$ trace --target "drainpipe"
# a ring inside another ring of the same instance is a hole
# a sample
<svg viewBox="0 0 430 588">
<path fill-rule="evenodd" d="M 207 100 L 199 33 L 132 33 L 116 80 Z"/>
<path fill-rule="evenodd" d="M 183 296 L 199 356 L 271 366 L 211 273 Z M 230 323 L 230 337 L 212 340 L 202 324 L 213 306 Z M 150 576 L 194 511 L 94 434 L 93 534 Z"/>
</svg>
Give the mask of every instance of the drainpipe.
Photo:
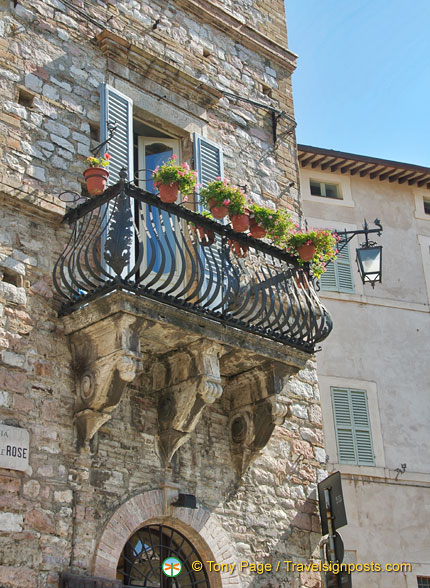
<svg viewBox="0 0 430 588">
<path fill-rule="evenodd" d="M 328 534 L 321 539 L 321 540 L 319 544 L 320 550 L 320 559 L 322 564 L 324 563 L 325 559 L 324 549 L 325 545 L 327 545 L 329 541 Z M 327 584 L 326 575 L 324 571 L 321 572 L 321 573 L 323 585 L 324 588 L 327 588 Z"/>
</svg>

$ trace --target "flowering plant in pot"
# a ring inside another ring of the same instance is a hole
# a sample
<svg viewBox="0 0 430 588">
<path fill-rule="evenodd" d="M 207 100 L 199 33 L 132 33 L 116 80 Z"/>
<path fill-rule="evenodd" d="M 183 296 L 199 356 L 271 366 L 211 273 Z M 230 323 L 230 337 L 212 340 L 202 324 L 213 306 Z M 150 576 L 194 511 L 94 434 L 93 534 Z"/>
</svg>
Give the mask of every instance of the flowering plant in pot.
<svg viewBox="0 0 430 588">
<path fill-rule="evenodd" d="M 238 192 L 240 192 L 240 188 L 229 184 L 228 180 L 218 177 L 200 190 L 200 199 L 202 204 L 208 207 L 214 218 L 221 219 L 228 215 L 230 202 L 235 199 Z"/>
<path fill-rule="evenodd" d="M 260 238 L 267 237 L 271 239 L 275 245 L 281 245 L 285 240 L 286 236 L 293 226 L 290 214 L 284 210 L 276 210 L 252 204 L 249 208 L 250 214 L 250 235 L 256 238 Z"/>
<path fill-rule="evenodd" d="M 318 278 L 325 272 L 325 266 L 327 262 L 335 259 L 338 253 L 337 246 L 339 239 L 338 235 L 326 229 L 318 229 L 304 230 L 297 228 L 288 236 L 286 246 L 287 250 L 294 255 L 296 255 L 301 265 L 306 262 L 311 262 L 313 274 Z"/>
<path fill-rule="evenodd" d="M 90 196 L 96 196 L 102 194 L 106 187 L 107 180 L 109 176 L 109 172 L 105 169 L 109 164 L 111 157 L 109 153 L 105 153 L 104 156 L 97 157 L 91 156 L 86 159 L 86 162 L 89 167 L 83 172 L 86 182 L 87 190 Z"/>
<path fill-rule="evenodd" d="M 197 181 L 197 172 L 191 169 L 187 163 L 177 164 L 177 155 L 173 155 L 170 159 L 154 169 L 153 174 L 153 183 L 158 188 L 160 195 L 160 199 L 164 202 L 176 202 L 179 192 L 185 196 L 193 192 Z"/>
<path fill-rule="evenodd" d="M 235 189 L 231 193 L 230 202 L 228 206 L 228 212 L 233 228 L 236 232 L 245 232 L 249 227 L 249 211 L 247 207 L 246 196 L 240 187 L 231 187 Z"/>
</svg>

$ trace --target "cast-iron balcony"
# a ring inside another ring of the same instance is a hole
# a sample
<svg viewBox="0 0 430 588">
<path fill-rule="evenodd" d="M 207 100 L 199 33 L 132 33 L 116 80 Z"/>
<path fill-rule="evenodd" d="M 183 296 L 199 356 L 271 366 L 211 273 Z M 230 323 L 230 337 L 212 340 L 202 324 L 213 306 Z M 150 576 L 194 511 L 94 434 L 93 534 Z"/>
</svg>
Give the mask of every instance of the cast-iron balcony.
<svg viewBox="0 0 430 588">
<path fill-rule="evenodd" d="M 64 219 L 72 228 L 71 237 L 54 268 L 54 284 L 62 303 L 60 314 L 68 314 L 114 291 L 126 291 L 140 297 L 153 300 L 211 319 L 228 327 L 237 328 L 307 351 L 313 351 L 316 344 L 328 336 L 332 328 L 331 318 L 320 302 L 305 269 L 300 267 L 296 259 L 278 248 L 234 231 L 229 227 L 205 218 L 182 205 L 162 203 L 158 197 L 122 180 L 97 198 L 88 201 L 67 213 Z"/>
</svg>

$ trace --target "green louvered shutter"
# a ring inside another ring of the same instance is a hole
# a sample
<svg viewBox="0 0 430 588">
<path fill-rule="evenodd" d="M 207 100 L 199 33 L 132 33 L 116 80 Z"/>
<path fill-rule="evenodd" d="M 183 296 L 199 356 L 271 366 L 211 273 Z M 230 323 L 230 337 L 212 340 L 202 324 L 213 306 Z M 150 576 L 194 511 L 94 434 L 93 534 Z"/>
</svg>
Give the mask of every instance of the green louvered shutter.
<svg viewBox="0 0 430 588">
<path fill-rule="evenodd" d="M 332 388 L 332 398 L 339 462 L 342 463 L 373 466 L 375 465 L 366 392 L 363 390 L 359 390 L 343 388 Z"/>
<path fill-rule="evenodd" d="M 361 390 L 351 390 L 350 393 L 356 443 L 357 459 L 359 465 L 374 465 L 374 453 L 371 435 L 370 422 L 368 410 L 367 395 L 365 391 Z"/>
<path fill-rule="evenodd" d="M 351 259 L 349 245 L 348 243 L 338 255 L 337 259 L 335 261 L 328 264 L 326 272 L 320 277 L 320 287 L 322 291 L 335 291 L 349 293 L 354 293 L 354 282 L 351 264 Z"/>
<path fill-rule="evenodd" d="M 128 180 L 132 181 L 134 173 L 133 164 L 133 103 L 131 99 L 105 83 L 101 84 L 101 102 L 100 100 L 101 123 L 100 138 L 103 143 L 108 137 L 108 123 L 116 123 L 117 129 L 107 148 L 111 156 L 109 167 L 109 174 L 108 185 L 116 184 L 119 180 L 119 172 L 124 166 L 127 170 L 128 174 Z"/>
</svg>

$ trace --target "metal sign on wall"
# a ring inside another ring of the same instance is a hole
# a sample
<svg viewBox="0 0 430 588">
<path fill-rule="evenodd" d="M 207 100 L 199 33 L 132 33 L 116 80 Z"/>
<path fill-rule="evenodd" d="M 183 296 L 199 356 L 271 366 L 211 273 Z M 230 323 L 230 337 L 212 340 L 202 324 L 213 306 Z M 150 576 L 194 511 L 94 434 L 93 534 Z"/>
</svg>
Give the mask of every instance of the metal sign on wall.
<svg viewBox="0 0 430 588">
<path fill-rule="evenodd" d="M 330 505 L 333 518 L 333 526 L 335 530 L 347 524 L 347 520 L 341 484 L 341 476 L 340 472 L 335 472 L 318 484 L 318 490 L 320 514 L 321 520 L 322 534 L 324 535 L 328 533 L 327 511 L 326 510 L 327 506 L 324 494 L 324 490 L 328 490 L 330 495 Z"/>
<path fill-rule="evenodd" d="M 0 468 L 12 469 L 13 470 L 23 471 L 27 470 L 29 463 L 29 434 L 27 430 L 20 428 L 0 424 Z"/>
</svg>

